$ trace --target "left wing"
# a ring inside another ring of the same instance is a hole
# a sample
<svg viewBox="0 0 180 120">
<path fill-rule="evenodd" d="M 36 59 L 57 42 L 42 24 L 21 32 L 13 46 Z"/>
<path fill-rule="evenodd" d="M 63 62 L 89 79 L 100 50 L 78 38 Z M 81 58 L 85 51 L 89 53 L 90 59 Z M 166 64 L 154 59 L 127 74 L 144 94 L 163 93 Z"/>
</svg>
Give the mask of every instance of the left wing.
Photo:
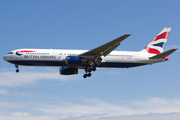
<svg viewBox="0 0 180 120">
<path fill-rule="evenodd" d="M 118 38 L 107 43 L 96 48 L 91 50 L 79 55 L 79 57 L 84 58 L 88 61 L 88 60 L 92 61 L 96 60 L 95 61 L 96 64 L 100 64 L 101 60 L 102 62 L 101 56 L 106 56 L 121 44 L 119 43 L 121 42 L 125 39 L 131 35 L 132 34 L 124 34 L 124 35 Z M 98 60 L 99 58 L 99 62 Z"/>
<path fill-rule="evenodd" d="M 124 35 L 118 38 L 107 43 L 96 48 L 91 50 L 79 55 L 79 57 L 85 58 L 89 59 L 89 58 L 91 59 L 98 56 L 103 56 L 101 55 L 106 56 L 116 48 L 119 46 L 121 41 L 122 41 L 131 35 L 132 34 L 124 34 Z"/>
</svg>

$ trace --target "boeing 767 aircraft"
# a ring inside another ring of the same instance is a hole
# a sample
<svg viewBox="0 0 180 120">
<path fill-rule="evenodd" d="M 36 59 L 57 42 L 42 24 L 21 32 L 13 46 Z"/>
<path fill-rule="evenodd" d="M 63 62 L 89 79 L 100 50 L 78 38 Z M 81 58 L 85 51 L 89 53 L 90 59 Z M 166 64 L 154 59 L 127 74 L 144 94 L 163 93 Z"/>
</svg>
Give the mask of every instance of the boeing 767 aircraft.
<svg viewBox="0 0 180 120">
<path fill-rule="evenodd" d="M 78 74 L 78 69 L 84 69 L 86 73 L 82 76 L 85 78 L 91 76 L 91 72 L 97 70 L 95 69 L 103 67 L 114 68 L 124 68 L 135 67 L 150 64 L 166 61 L 169 59 L 166 57 L 178 49 L 172 49 L 165 52 L 163 52 L 164 50 L 165 45 L 167 41 L 171 28 L 164 28 L 144 49 L 138 52 L 112 51 L 117 48 L 123 40 L 130 36 L 130 34 L 125 34 L 118 38 L 98 47 L 94 49 L 90 50 L 74 50 L 52 49 L 20 49 L 14 50 L 10 52 L 6 55 L 4 56 L 4 60 L 13 64 L 15 64 L 16 72 L 18 73 L 19 71 L 18 66 L 20 65 L 33 66 L 56 66 L 60 67 L 59 70 L 61 75 L 67 75 Z"/>
</svg>

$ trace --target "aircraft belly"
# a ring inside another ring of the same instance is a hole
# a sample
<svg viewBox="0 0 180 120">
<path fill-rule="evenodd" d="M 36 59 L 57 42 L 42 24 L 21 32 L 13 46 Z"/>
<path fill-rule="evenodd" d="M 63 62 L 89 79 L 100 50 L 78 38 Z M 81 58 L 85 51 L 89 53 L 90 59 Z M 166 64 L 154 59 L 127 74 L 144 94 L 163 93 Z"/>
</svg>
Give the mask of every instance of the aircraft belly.
<svg viewBox="0 0 180 120">
<path fill-rule="evenodd" d="M 130 63 L 126 62 L 102 62 L 99 67 L 109 67 L 122 68 L 134 67 L 138 66 L 147 65 L 146 63 L 132 63 L 128 62 Z"/>
<path fill-rule="evenodd" d="M 67 66 L 65 62 L 63 61 L 53 61 L 55 60 L 51 61 L 46 61 L 48 60 L 44 61 L 36 60 L 37 61 L 33 60 L 35 61 L 29 60 L 22 60 L 24 61 L 20 60 L 11 60 L 13 61 L 8 61 L 11 63 L 20 65 L 35 66 Z"/>
</svg>

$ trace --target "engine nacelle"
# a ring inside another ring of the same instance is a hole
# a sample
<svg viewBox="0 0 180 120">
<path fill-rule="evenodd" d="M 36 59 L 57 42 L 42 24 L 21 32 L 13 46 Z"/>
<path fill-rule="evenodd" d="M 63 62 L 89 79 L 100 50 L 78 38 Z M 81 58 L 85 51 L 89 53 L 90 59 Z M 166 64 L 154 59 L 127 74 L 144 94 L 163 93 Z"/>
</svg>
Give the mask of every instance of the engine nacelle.
<svg viewBox="0 0 180 120">
<path fill-rule="evenodd" d="M 76 56 L 67 56 L 66 59 L 66 64 L 68 65 L 72 65 L 85 64 L 86 62 L 86 60 L 80 57 Z"/>
<path fill-rule="evenodd" d="M 59 70 L 61 75 L 69 75 L 78 74 L 78 68 L 66 67 L 60 67 Z"/>
</svg>

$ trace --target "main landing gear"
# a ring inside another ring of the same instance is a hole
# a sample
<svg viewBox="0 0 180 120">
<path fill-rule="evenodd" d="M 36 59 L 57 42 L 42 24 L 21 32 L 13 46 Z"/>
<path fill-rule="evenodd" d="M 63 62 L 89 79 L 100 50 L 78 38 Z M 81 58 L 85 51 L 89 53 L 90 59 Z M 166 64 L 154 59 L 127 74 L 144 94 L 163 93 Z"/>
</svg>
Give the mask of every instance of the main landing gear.
<svg viewBox="0 0 180 120">
<path fill-rule="evenodd" d="M 99 66 L 102 60 L 103 59 L 99 56 L 100 57 L 96 57 L 94 61 L 88 61 L 89 65 L 89 66 L 86 67 L 85 70 L 86 73 L 83 75 L 84 78 L 89 77 L 93 74 L 91 74 L 92 71 L 96 71 L 96 67 Z M 87 72 L 88 72 L 88 73 L 87 74 Z"/>
<path fill-rule="evenodd" d="M 83 76 L 84 78 L 89 77 L 91 77 L 92 74 L 91 73 L 92 71 L 96 71 L 96 67 L 95 66 L 93 67 L 89 67 L 86 69 L 85 70 L 86 72 Z M 90 73 L 87 73 L 88 72 Z"/>
<path fill-rule="evenodd" d="M 87 73 L 83 75 L 84 78 L 89 77 L 93 74 L 89 73 L 87 75 Z"/>
<path fill-rule="evenodd" d="M 19 65 L 15 64 L 16 71 L 18 74 L 19 71 L 18 66 Z"/>
</svg>

